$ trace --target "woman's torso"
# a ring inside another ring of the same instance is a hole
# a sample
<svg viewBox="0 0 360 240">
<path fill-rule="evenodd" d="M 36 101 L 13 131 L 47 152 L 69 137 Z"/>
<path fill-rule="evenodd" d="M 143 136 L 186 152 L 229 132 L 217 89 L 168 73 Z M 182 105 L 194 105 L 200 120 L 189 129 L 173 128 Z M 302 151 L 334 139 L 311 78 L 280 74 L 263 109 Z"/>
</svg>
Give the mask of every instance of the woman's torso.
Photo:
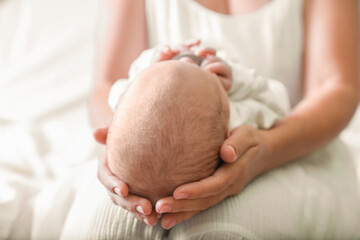
<svg viewBox="0 0 360 240">
<path fill-rule="evenodd" d="M 227 57 L 249 68 L 254 68 L 261 74 L 281 81 L 288 89 L 292 105 L 296 104 L 301 98 L 302 88 L 301 79 L 303 42 L 302 33 L 302 0 L 272 0 L 261 6 L 261 0 L 257 1 L 260 5 L 255 6 L 256 10 L 246 14 L 242 13 L 236 6 L 230 7 L 232 1 L 228 1 L 230 5 L 223 7 L 214 5 L 206 7 L 194 0 L 146 0 L 146 9 L 149 43 L 150 47 L 160 44 L 175 44 L 189 39 L 200 38 L 204 44 L 224 51 Z M 233 15 L 223 14 L 227 12 Z M 215 11 L 216 7 L 220 11 Z"/>
</svg>

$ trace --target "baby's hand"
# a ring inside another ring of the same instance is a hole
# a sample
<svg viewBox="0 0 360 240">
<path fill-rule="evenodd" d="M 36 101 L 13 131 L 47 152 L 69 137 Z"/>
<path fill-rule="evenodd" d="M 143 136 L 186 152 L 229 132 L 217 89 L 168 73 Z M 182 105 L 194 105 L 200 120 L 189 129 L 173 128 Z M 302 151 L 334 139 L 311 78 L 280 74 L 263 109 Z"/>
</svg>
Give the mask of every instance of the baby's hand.
<svg viewBox="0 0 360 240">
<path fill-rule="evenodd" d="M 179 52 L 179 50 L 166 46 L 165 48 L 164 46 L 164 49 L 160 51 L 159 56 L 157 58 L 156 62 L 166 61 L 169 60 L 173 59 L 173 57 L 175 57 Z"/>
<path fill-rule="evenodd" d="M 191 40 L 181 44 L 171 47 L 166 46 L 162 51 L 160 51 L 159 55 L 157 58 L 157 62 L 169 60 L 172 60 L 175 56 L 181 52 L 191 52 L 195 55 L 199 57 L 204 57 L 208 55 L 215 55 L 216 53 L 217 52 L 213 49 L 208 47 L 199 46 L 199 45 L 201 41 L 199 39 L 195 40 Z M 192 63 L 195 63 L 192 59 L 187 57 L 184 57 L 178 60 L 183 61 L 184 61 Z"/>
<path fill-rule="evenodd" d="M 221 83 L 226 91 L 230 90 L 232 83 L 232 74 L 231 67 L 221 59 L 216 56 L 216 51 L 212 48 L 203 46 L 199 46 L 201 40 L 192 40 L 171 48 L 167 46 L 160 52 L 156 62 L 171 60 L 178 54 L 181 52 L 192 52 L 195 56 L 200 57 L 205 57 L 204 61 L 201 63 L 201 67 L 217 75 Z M 185 56 L 181 58 L 180 57 L 179 61 L 185 61 L 190 63 L 197 64 L 190 58 Z"/>
<path fill-rule="evenodd" d="M 201 66 L 201 67 L 218 76 L 221 83 L 226 91 L 229 91 L 232 85 L 232 74 L 231 67 L 225 62 L 221 59 L 213 55 L 206 55 L 206 57 L 203 62 Z"/>
</svg>

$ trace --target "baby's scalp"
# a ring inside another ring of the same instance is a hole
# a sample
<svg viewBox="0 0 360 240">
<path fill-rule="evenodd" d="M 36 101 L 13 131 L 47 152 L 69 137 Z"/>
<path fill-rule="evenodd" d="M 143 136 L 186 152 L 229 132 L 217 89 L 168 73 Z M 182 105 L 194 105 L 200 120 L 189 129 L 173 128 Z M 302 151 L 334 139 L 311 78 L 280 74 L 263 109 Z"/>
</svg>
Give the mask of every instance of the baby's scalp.
<svg viewBox="0 0 360 240">
<path fill-rule="evenodd" d="M 212 174 L 218 163 L 218 155 L 219 149 L 226 136 L 226 127 L 227 123 L 224 118 L 215 85 L 209 83 L 209 75 L 195 65 L 176 61 L 166 61 L 154 65 L 140 73 L 126 91 L 116 108 L 110 128 L 107 142 L 108 146 L 108 152 L 109 166 L 113 173 L 129 185 L 131 193 L 149 198 L 154 204 L 159 198 L 171 195 L 174 189 L 179 185 L 204 178 Z"/>
</svg>

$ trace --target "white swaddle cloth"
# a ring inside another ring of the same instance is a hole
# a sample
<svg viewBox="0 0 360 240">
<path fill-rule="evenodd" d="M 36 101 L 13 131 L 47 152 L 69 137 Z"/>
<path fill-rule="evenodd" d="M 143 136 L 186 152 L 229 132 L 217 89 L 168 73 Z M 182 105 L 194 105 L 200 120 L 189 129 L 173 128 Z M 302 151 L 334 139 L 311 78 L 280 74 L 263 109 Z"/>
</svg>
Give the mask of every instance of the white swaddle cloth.
<svg viewBox="0 0 360 240">
<path fill-rule="evenodd" d="M 251 69 L 247 69 L 236 62 L 229 59 L 228 55 L 225 51 L 219 50 L 216 55 L 221 58 L 231 66 L 233 78 L 232 86 L 228 94 L 229 98 L 230 116 L 229 124 L 231 129 L 246 123 L 257 128 L 266 129 L 270 128 L 276 120 L 284 117 L 290 110 L 290 101 L 285 86 L 277 80 L 262 77 L 257 74 L 255 70 Z M 154 48 L 146 50 L 132 63 L 128 75 L 129 79 L 121 79 L 114 83 L 111 89 L 108 102 L 109 106 L 114 109 L 128 86 L 136 77 L 140 72 L 155 63 L 158 56 L 162 48 L 160 45 Z"/>
</svg>

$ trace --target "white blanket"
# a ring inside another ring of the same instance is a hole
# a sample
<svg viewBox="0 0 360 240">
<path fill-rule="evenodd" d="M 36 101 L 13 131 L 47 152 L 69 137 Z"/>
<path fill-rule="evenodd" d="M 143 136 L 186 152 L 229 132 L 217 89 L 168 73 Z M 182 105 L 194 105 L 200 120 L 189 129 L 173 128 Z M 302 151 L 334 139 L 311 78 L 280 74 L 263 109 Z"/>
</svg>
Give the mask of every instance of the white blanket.
<svg viewBox="0 0 360 240">
<path fill-rule="evenodd" d="M 290 112 L 290 100 L 285 86 L 280 82 L 276 80 L 258 75 L 255 69 L 248 69 L 242 66 L 238 63 L 230 60 L 227 53 L 221 49 L 217 49 L 217 56 L 221 58 L 230 65 L 232 72 L 232 86 L 228 93 L 229 100 L 230 118 L 229 122 L 230 130 L 241 125 L 245 124 L 253 126 L 257 128 L 266 129 L 270 128 L 276 120 L 281 119 Z M 145 50 L 140 55 L 132 64 L 128 73 L 129 79 L 121 79 L 114 83 L 111 89 L 108 102 L 113 110 L 128 86 L 136 77 L 140 72 L 154 64 L 161 51 L 162 45 L 157 47 Z"/>
<path fill-rule="evenodd" d="M 80 187 L 85 177 L 89 179 L 88 183 L 96 182 L 95 193 L 102 188 L 96 181 L 96 151 L 87 118 L 86 103 L 93 76 L 93 57 L 94 47 L 93 40 L 97 7 L 97 0 L 0 0 L 0 239 L 28 239 L 32 236 L 37 239 L 49 239 L 49 235 L 58 238 L 62 232 L 64 237 L 72 232 L 70 226 L 80 223 L 70 219 L 81 219 L 85 216 L 77 213 L 83 210 L 79 205 L 82 201 L 92 199 L 80 194 L 86 192 L 92 187 L 88 185 L 76 196 L 74 189 Z M 345 141 L 352 154 L 357 157 L 357 163 L 360 163 L 360 114 L 359 110 L 357 117 L 341 136 Z M 84 224 L 78 226 L 79 233 L 89 234 L 90 230 L 85 224 L 89 219 L 85 219 Z M 308 185 L 309 192 L 316 194 L 316 185 Z M 326 215 L 308 215 L 311 219 L 326 218 Z M 322 213 L 326 213 L 326 209 L 330 205 L 325 203 Z M 180 226 L 174 234 L 182 234 Z M 136 225 L 135 232 L 144 225 Z M 97 196 L 106 198 L 106 194 Z M 343 203 L 351 202 L 350 198 Z M 294 188 L 293 194 L 298 194 Z M 73 199 L 78 199 L 76 205 Z M 258 191 L 254 187 L 252 191 Z M 286 185 L 285 179 L 282 184 Z"/>
<path fill-rule="evenodd" d="M 87 116 L 86 103 L 92 82 L 94 43 L 94 36 L 97 6 L 97 0 L 64 0 L 60 1 L 52 0 L 1 0 L 0 5 L 0 239 L 29 239 L 33 222 L 33 206 L 34 200 L 43 187 L 51 183 L 74 167 L 96 156 L 96 145 L 92 138 Z"/>
</svg>

